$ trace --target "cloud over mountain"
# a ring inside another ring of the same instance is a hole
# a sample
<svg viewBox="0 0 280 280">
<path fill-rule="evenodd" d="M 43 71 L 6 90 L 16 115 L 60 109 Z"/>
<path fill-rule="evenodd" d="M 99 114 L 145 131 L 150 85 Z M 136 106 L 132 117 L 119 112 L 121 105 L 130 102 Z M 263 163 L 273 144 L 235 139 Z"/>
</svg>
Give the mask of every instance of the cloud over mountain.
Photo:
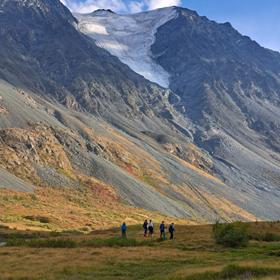
<svg viewBox="0 0 280 280">
<path fill-rule="evenodd" d="M 127 13 L 135 13 L 140 12 L 146 10 L 150 10 L 170 6 L 181 5 L 181 0 L 145 0 L 135 1 L 137 0 L 127 2 L 123 0 L 87 0 L 83 1 L 69 0 L 61 0 L 62 3 L 70 8 L 74 12 L 85 13 L 89 13 L 95 10 L 100 9 L 110 9 L 116 12 Z"/>
</svg>

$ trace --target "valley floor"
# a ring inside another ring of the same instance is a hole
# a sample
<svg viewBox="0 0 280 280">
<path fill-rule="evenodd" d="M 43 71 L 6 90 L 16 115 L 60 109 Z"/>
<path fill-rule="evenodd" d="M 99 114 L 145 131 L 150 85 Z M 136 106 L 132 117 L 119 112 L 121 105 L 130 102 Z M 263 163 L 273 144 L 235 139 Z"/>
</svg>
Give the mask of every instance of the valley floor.
<svg viewBox="0 0 280 280">
<path fill-rule="evenodd" d="M 0 230 L 0 242 L 6 242 L 5 246 L 0 248 L 0 280 L 15 279 L 44 279 L 48 280 L 59 279 L 138 279 L 195 279 L 199 280 L 216 279 L 280 279 L 280 241 L 265 242 L 256 240 L 264 236 L 273 236 L 272 240 L 277 240 L 280 235 L 280 223 L 256 223 L 250 224 L 250 234 L 254 236 L 248 247 L 237 249 L 228 249 L 215 244 L 212 237 L 212 227 L 207 225 L 203 226 L 176 226 L 175 241 L 161 241 L 157 239 L 158 232 L 153 240 L 143 238 L 140 225 L 128 228 L 128 241 L 118 240 L 119 230 L 115 229 L 100 231 L 95 231 L 89 234 L 81 234 L 73 232 L 54 233 L 27 231 L 23 232 L 11 230 L 2 226 Z"/>
</svg>

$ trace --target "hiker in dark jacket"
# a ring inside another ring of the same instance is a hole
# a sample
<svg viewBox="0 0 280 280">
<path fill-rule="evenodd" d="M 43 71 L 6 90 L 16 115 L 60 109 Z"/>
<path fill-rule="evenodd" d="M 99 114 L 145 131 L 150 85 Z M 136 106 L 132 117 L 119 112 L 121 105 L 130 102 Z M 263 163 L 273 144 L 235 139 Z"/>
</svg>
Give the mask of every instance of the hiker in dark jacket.
<svg viewBox="0 0 280 280">
<path fill-rule="evenodd" d="M 160 225 L 160 238 L 163 238 L 165 240 L 166 239 L 165 232 L 165 225 L 163 220 L 162 223 Z"/>
<path fill-rule="evenodd" d="M 126 231 L 127 231 L 127 227 L 125 222 L 124 222 L 121 227 L 122 238 L 127 238 Z"/>
<path fill-rule="evenodd" d="M 174 238 L 174 235 L 175 227 L 173 222 L 169 227 L 170 239 L 171 240 L 175 239 Z"/>
<path fill-rule="evenodd" d="M 144 233 L 144 237 L 148 236 L 147 235 L 148 229 L 148 222 L 146 219 L 143 224 Z"/>
</svg>

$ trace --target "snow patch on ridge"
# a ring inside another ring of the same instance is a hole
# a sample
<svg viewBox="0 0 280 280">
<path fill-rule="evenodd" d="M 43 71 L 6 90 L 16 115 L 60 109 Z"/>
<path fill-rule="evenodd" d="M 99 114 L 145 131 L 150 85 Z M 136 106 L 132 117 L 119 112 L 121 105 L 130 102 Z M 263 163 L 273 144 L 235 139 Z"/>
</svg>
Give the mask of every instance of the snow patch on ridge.
<svg viewBox="0 0 280 280">
<path fill-rule="evenodd" d="M 177 16 L 177 12 L 175 8 L 171 7 L 147 12 L 129 15 L 120 15 L 108 12 L 100 14 L 101 13 L 94 13 L 83 15 L 75 14 L 79 21 L 79 27 L 82 32 L 95 39 L 97 45 L 107 50 L 113 55 L 118 57 L 123 63 L 128 65 L 135 72 L 143 76 L 147 79 L 160 85 L 163 87 L 168 88 L 169 84 L 169 75 L 152 57 L 151 47 L 155 40 L 155 36 L 158 28 Z"/>
</svg>

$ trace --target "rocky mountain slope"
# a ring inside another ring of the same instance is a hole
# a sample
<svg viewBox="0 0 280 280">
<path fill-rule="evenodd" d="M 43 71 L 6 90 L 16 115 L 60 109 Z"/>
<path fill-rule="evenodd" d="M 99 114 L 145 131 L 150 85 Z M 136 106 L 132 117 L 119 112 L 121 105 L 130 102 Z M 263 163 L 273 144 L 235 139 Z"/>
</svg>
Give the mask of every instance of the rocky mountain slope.
<svg viewBox="0 0 280 280">
<path fill-rule="evenodd" d="M 256 199 L 256 204 L 252 208 L 254 213 L 261 215 L 268 210 L 276 219 L 279 214 L 280 182 L 279 140 L 280 130 L 280 54 L 263 48 L 246 36 L 241 36 L 229 23 L 219 24 L 199 16 L 194 12 L 179 8 L 177 17 L 159 29 L 152 50 L 153 54 L 160 65 L 170 73 L 170 88 L 180 96 L 180 104 L 186 107 L 185 117 L 195 123 L 196 128 L 193 132 L 196 144 L 210 152 L 213 157 L 215 173 L 220 175 L 230 185 Z M 168 41 L 165 34 L 169 34 Z"/>
<path fill-rule="evenodd" d="M 262 153 L 250 148 L 254 143 L 245 129 L 243 138 L 252 145 L 246 148 L 250 153 L 255 164 L 255 172 L 259 172 L 262 162 L 267 162 L 265 173 L 269 170 L 272 175 L 262 178 L 267 183 L 272 182 L 268 189 L 261 188 L 253 180 L 252 169 L 237 170 L 231 141 L 225 142 L 215 132 L 226 119 L 203 119 L 193 117 L 200 114 L 200 106 L 194 114 L 195 97 L 190 104 L 181 84 L 173 81 L 177 75 L 175 68 L 169 69 L 165 64 L 164 52 L 157 45 L 166 27 L 180 19 L 185 10 L 174 8 L 136 16 L 134 27 L 145 20 L 147 29 L 151 21 L 155 23 L 147 41 L 148 47 L 143 50 L 143 67 L 156 77 L 163 72 L 164 82 L 168 76 L 169 89 L 161 87 L 158 80 L 149 81 L 150 75 L 140 76 L 127 61 L 126 55 L 122 51 L 120 59 L 104 49 L 105 45 L 84 34 L 86 28 L 82 21 L 89 17 L 98 18 L 99 26 L 103 21 L 99 18 L 111 16 L 114 27 L 118 15 L 103 10 L 77 19 L 57 0 L 0 0 L 0 55 L 0 160 L 0 188 L 10 189 L 12 198 L 14 190 L 42 194 L 41 188 L 50 189 L 49 196 L 55 201 L 55 195 L 65 195 L 64 190 L 87 194 L 80 197 L 83 206 L 93 202 L 92 191 L 95 200 L 103 199 L 115 206 L 114 213 L 121 209 L 131 218 L 135 213 L 147 215 L 147 211 L 157 211 L 159 215 L 166 215 L 198 222 L 241 219 L 272 218 L 279 214 L 279 209 L 273 204 L 278 202 L 278 165 L 277 152 L 266 146 Z M 22 215 L 20 220 L 24 222 L 28 211 L 33 212 L 35 207 L 26 208 L 26 200 L 22 199 Z M 228 118 L 226 135 L 235 134 L 230 128 L 233 121 Z M 8 198 L 5 189 L 5 201 L 0 201 L 0 206 L 5 209 L 6 201 L 15 201 Z M 98 211 L 99 202 L 88 211 Z M 37 205 L 44 205 L 40 194 Z M 167 15 L 165 19 L 157 17 L 158 13 Z M 2 215 L 0 221 L 7 222 L 8 218 Z M 114 40 L 121 38 L 114 30 Z M 241 151 L 247 146 L 240 141 Z M 86 223 L 98 218 L 93 215 Z M 52 215 L 59 215 L 56 207 Z M 197 80 L 196 87 L 204 86 Z M 264 142 L 260 139 L 259 151 Z M 269 199 L 271 203 L 269 207 L 265 207 Z M 141 60 L 132 53 L 133 59 Z M 43 214 L 36 209 L 37 216 Z M 99 33 L 104 29 L 97 27 Z M 128 30 L 125 36 L 131 36 Z M 139 36 L 139 45 L 143 36 Z M 127 16 L 133 21 L 134 16 Z M 208 101 L 204 106 L 212 104 Z M 52 219 L 58 221 L 58 216 Z M 255 161 L 257 154 L 259 161 Z"/>
<path fill-rule="evenodd" d="M 196 145 L 209 152 L 213 161 L 213 172 L 236 191 L 245 195 L 250 202 L 246 204 L 252 212 L 262 217 L 267 216 L 277 218 L 280 210 L 278 206 L 280 195 L 279 183 L 280 179 L 279 145 L 280 109 L 279 111 L 280 54 L 263 48 L 249 38 L 238 33 L 229 23 L 219 24 L 200 16 L 196 12 L 186 9 L 173 7 L 132 15 L 116 15 L 104 10 L 101 14 L 97 12 L 86 15 L 78 15 L 80 29 L 96 40 L 97 44 L 101 46 L 117 56 L 134 70 L 148 78 L 141 70 L 134 67 L 143 61 L 154 61 L 149 65 L 157 65 L 154 69 L 161 67 L 165 74 L 161 77 L 168 77 L 168 86 L 176 95 L 169 98 L 169 101 L 186 122 L 183 126 Z M 136 31 L 136 26 L 152 36 L 148 40 Z M 146 51 L 138 52 L 138 56 L 131 53 L 131 49 L 136 49 L 135 43 Z M 160 72 L 155 73 L 160 77 Z"/>
</svg>

